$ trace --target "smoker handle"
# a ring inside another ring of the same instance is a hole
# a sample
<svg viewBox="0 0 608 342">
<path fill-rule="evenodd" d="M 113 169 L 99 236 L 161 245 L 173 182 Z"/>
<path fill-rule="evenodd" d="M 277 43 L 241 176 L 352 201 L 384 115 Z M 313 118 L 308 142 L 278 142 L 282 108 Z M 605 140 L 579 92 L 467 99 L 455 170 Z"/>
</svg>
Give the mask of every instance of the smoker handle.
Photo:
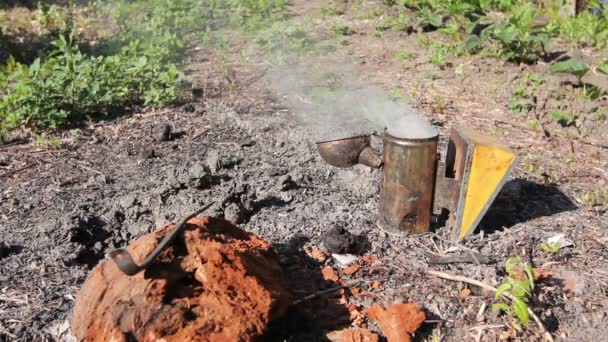
<svg viewBox="0 0 608 342">
<path fill-rule="evenodd" d="M 125 248 L 121 248 L 113 250 L 109 253 L 118 268 L 127 275 L 132 276 L 147 268 L 154 260 L 186 226 L 187 221 L 211 207 L 216 202 L 212 202 L 187 216 L 177 224 L 174 226 L 173 230 L 166 235 L 157 246 L 145 259 L 141 265 L 136 264 L 129 252 Z"/>
</svg>

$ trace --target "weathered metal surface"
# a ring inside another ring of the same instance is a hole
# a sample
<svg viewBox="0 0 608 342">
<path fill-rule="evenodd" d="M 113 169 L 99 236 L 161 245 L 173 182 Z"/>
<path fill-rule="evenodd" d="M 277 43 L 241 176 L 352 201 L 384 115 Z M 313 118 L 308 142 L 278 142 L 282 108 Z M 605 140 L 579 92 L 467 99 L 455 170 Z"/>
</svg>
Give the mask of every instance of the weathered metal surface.
<svg viewBox="0 0 608 342">
<path fill-rule="evenodd" d="M 132 276 L 147 268 L 162 252 L 185 227 L 187 222 L 188 221 L 197 215 L 202 213 L 213 205 L 215 202 L 211 202 L 200 209 L 188 215 L 177 224 L 175 226 L 171 232 L 165 236 L 152 252 L 148 255 L 140 265 L 136 264 L 130 253 L 128 252 L 126 248 L 121 248 L 113 250 L 109 253 L 118 268 L 127 275 Z"/>
<path fill-rule="evenodd" d="M 467 152 L 464 175 L 461 180 L 461 188 L 455 224 L 452 233 L 453 239 L 461 239 L 473 232 L 503 186 L 516 162 L 517 158 L 513 151 L 495 137 L 475 131 L 461 127 L 456 127 L 452 130 L 467 143 Z"/>
<path fill-rule="evenodd" d="M 383 179 L 380 197 L 378 226 L 389 233 L 399 235 L 423 233 L 429 231 L 432 211 L 436 171 L 438 135 L 425 139 L 405 139 L 397 138 L 386 133 L 384 137 L 383 174 Z"/>
<path fill-rule="evenodd" d="M 317 143 L 318 150 L 323 159 L 328 163 L 333 166 L 344 168 L 353 166 L 359 163 L 375 168 L 379 168 L 382 164 L 382 160 L 370 146 L 371 137 L 367 135 L 343 139 L 320 142 Z"/>
</svg>

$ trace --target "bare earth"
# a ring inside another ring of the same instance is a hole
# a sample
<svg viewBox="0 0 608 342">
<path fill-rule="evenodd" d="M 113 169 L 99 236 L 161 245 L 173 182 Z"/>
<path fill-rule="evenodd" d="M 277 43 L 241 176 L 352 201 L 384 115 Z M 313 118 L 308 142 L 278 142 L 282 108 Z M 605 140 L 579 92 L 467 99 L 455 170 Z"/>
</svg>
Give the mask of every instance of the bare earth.
<svg viewBox="0 0 608 342">
<path fill-rule="evenodd" d="M 429 53 L 418 45 L 417 34 L 390 32 L 376 36 L 372 27 L 354 13 L 328 19 L 318 14 L 324 1 L 295 1 L 291 9 L 297 21 L 310 27 L 321 37 L 328 35 L 333 20 L 344 21 L 357 28 L 357 33 L 345 37 L 340 49 L 327 52 L 324 57 L 351 65 L 365 82 L 382 87 L 388 93 L 396 89 L 412 98 L 410 104 L 442 130 L 440 150 L 444 151 L 450 126 L 461 125 L 499 136 L 523 159 L 475 234 L 459 246 L 447 241 L 441 228 L 434 233 L 400 238 L 383 234 L 375 224 L 380 172 L 359 166 L 349 169 L 336 169 L 323 162 L 310 135 L 294 120 L 296 116 L 265 78 L 268 68 L 259 54 L 240 58 L 245 43 L 235 43 L 227 57 L 205 49 L 193 52 L 189 73 L 197 89 L 189 102 L 171 109 L 145 110 L 116 119 L 91 123 L 75 135 L 63 133 L 61 150 L 39 150 L 29 143 L 0 147 L 0 341 L 65 340 L 74 297 L 90 269 L 100 261 L 110 249 L 121 246 L 214 200 L 210 215 L 224 218 L 274 244 L 295 299 L 335 285 L 322 276 L 321 266 L 332 266 L 343 280 L 362 279 L 355 287 L 367 295 L 357 295 L 350 290 L 343 293 L 359 311 L 378 303 L 413 302 L 424 308 L 428 320 L 416 334 L 414 340 L 429 340 L 438 335 L 444 341 L 497 340 L 509 318 L 489 310 L 494 296 L 471 285 L 469 296 L 460 296 L 465 284 L 447 281 L 425 274 L 428 268 L 466 276 L 496 286 L 504 275 L 504 260 L 509 256 L 519 256 L 553 276 L 540 281 L 530 305 L 557 341 L 597 341 L 608 335 L 608 215 L 605 210 L 587 208 L 580 198 L 584 192 L 608 186 L 608 168 L 607 127 L 589 117 L 576 133 L 547 122 L 548 135 L 527 125 L 528 118 L 511 113 L 505 106 L 522 71 L 530 69 L 545 75 L 548 82 L 561 82 L 547 73 L 548 64 L 518 66 L 490 58 L 464 57 L 452 62 L 456 67 L 441 69 L 429 62 Z M 321 341 L 327 332 L 350 325 L 352 310 L 339 303 L 339 293 L 293 305 L 284 320 L 275 323 L 266 340 Z M 342 227 L 359 237 L 359 254 L 378 259 L 348 276 L 331 257 L 321 263 L 304 252 L 306 247 L 322 248 L 325 233 L 334 227 Z M 491 257 L 493 263 L 430 265 L 425 257 L 429 254 L 467 255 L 471 250 Z M 561 232 L 574 244 L 553 255 L 542 250 L 538 244 Z M 541 340 L 542 333 L 532 322 L 514 340 Z M 395 50 L 402 48 L 415 52 L 415 56 L 404 61 L 394 58 Z M 169 141 L 158 140 L 163 123 L 171 125 L 173 133 Z M 546 170 L 545 174 L 523 170 L 525 162 Z M 380 331 L 371 320 L 356 323 Z M 554 93 L 536 101 L 557 101 Z M 574 100 L 565 106 L 587 106 Z M 601 99 L 598 106 L 606 106 L 608 99 Z"/>
</svg>

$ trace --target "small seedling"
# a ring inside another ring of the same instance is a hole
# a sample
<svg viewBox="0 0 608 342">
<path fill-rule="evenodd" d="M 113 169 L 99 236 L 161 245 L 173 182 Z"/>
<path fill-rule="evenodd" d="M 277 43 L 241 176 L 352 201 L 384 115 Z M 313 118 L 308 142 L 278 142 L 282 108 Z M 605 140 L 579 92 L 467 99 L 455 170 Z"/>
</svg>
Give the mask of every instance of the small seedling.
<svg viewBox="0 0 608 342">
<path fill-rule="evenodd" d="M 37 146 L 36 147 L 44 150 L 59 149 L 61 148 L 61 141 L 56 137 L 49 136 L 45 133 L 40 133 L 42 134 L 35 134 L 34 137 L 34 146 Z"/>
<path fill-rule="evenodd" d="M 355 34 L 357 31 L 349 26 L 347 25 L 338 25 L 333 28 L 333 31 L 337 34 L 345 36 L 349 36 Z"/>
<path fill-rule="evenodd" d="M 417 54 L 414 52 L 409 50 L 403 49 L 399 49 L 395 51 L 394 55 L 396 59 L 401 60 L 412 60 L 416 58 Z"/>
<path fill-rule="evenodd" d="M 393 26 L 394 18 L 390 16 L 385 16 L 377 22 L 374 26 L 376 30 L 381 31 L 385 31 L 391 29 Z"/>
<path fill-rule="evenodd" d="M 596 207 L 600 207 L 604 209 L 608 209 L 608 188 L 603 189 L 597 189 L 583 194 L 582 199 L 587 206 L 591 208 Z"/>
<path fill-rule="evenodd" d="M 403 94 L 400 89 L 396 88 L 395 88 L 391 91 L 390 98 L 395 102 L 407 104 L 408 104 L 412 102 L 412 97 L 406 94 Z"/>
<path fill-rule="evenodd" d="M 537 89 L 545 82 L 544 78 L 540 75 L 536 73 L 525 72 L 517 85 L 513 91 L 512 96 L 507 106 L 515 113 L 526 113 L 531 111 L 536 106 L 532 98 Z"/>
<path fill-rule="evenodd" d="M 399 13 L 399 17 L 394 19 L 392 24 L 392 28 L 399 31 L 408 31 L 412 29 L 412 27 L 410 17 L 401 13 L 400 15 Z"/>
<path fill-rule="evenodd" d="M 495 126 L 492 132 L 493 135 L 504 135 L 505 131 L 505 129 L 504 128 L 499 126 Z"/>
<path fill-rule="evenodd" d="M 605 74 L 608 74 L 608 60 L 607 60 L 597 67 L 597 69 L 598 71 Z"/>
<path fill-rule="evenodd" d="M 443 26 L 443 10 L 433 10 L 428 7 L 424 7 L 419 11 L 417 12 L 418 20 L 417 25 L 422 28 L 427 30 L 439 28 Z"/>
<path fill-rule="evenodd" d="M 556 63 L 550 66 L 550 71 L 554 73 L 561 73 L 573 75 L 577 77 L 579 84 L 582 84 L 581 78 L 589 71 L 589 67 L 586 63 L 581 60 L 574 58 L 572 58 L 565 61 Z"/>
<path fill-rule="evenodd" d="M 449 53 L 449 47 L 447 44 L 439 43 L 435 43 L 437 44 L 433 44 L 434 49 L 431 56 L 430 61 L 433 64 L 438 66 L 442 69 L 443 69 L 448 65 L 447 60 Z"/>
<path fill-rule="evenodd" d="M 584 98 L 592 100 L 596 100 L 603 96 L 606 92 L 607 91 L 595 85 L 591 85 L 583 84 L 583 88 L 582 95 Z"/>
<path fill-rule="evenodd" d="M 572 125 L 575 121 L 576 119 L 576 115 L 558 110 L 553 110 L 549 112 L 549 114 L 551 118 L 559 123 L 563 126 L 568 126 Z"/>
<path fill-rule="evenodd" d="M 339 6 L 335 3 L 331 3 L 321 8 L 320 10 L 322 15 L 341 15 L 345 14 L 346 10 L 347 9 L 343 6 Z"/>
<path fill-rule="evenodd" d="M 502 298 L 504 294 L 510 294 L 512 298 L 511 303 L 501 301 L 492 305 L 492 310 L 496 311 L 500 310 L 505 312 L 513 317 L 516 316 L 525 326 L 529 323 L 530 317 L 528 309 L 527 299 L 531 296 L 534 289 L 534 276 L 532 267 L 517 257 L 509 257 L 505 263 L 505 269 L 508 275 L 498 287 L 494 298 L 498 300 Z M 521 280 L 517 279 L 518 269 L 523 269 L 528 279 Z M 518 331 L 522 328 L 517 324 L 513 325 Z"/>
<path fill-rule="evenodd" d="M 561 243 L 559 242 L 556 242 L 552 243 L 541 243 L 540 246 L 543 250 L 549 253 L 556 255 L 559 253 L 561 247 Z"/>
</svg>

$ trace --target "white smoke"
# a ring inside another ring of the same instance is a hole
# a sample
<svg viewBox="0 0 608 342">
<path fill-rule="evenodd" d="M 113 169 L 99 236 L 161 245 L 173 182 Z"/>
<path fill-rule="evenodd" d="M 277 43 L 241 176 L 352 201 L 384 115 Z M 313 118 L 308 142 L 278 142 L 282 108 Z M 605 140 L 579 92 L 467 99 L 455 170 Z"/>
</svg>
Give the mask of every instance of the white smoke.
<svg viewBox="0 0 608 342">
<path fill-rule="evenodd" d="M 299 122 L 305 126 L 316 141 L 323 141 L 344 138 L 362 134 L 381 133 L 386 129 L 389 134 L 400 138 L 420 139 L 434 136 L 439 133 L 429 122 L 407 105 L 395 102 L 379 87 L 372 86 L 357 78 L 354 68 L 339 63 L 319 61 L 279 67 L 274 69 L 270 76 L 270 81 L 276 92 L 286 99 L 292 111 L 297 117 Z"/>
</svg>

